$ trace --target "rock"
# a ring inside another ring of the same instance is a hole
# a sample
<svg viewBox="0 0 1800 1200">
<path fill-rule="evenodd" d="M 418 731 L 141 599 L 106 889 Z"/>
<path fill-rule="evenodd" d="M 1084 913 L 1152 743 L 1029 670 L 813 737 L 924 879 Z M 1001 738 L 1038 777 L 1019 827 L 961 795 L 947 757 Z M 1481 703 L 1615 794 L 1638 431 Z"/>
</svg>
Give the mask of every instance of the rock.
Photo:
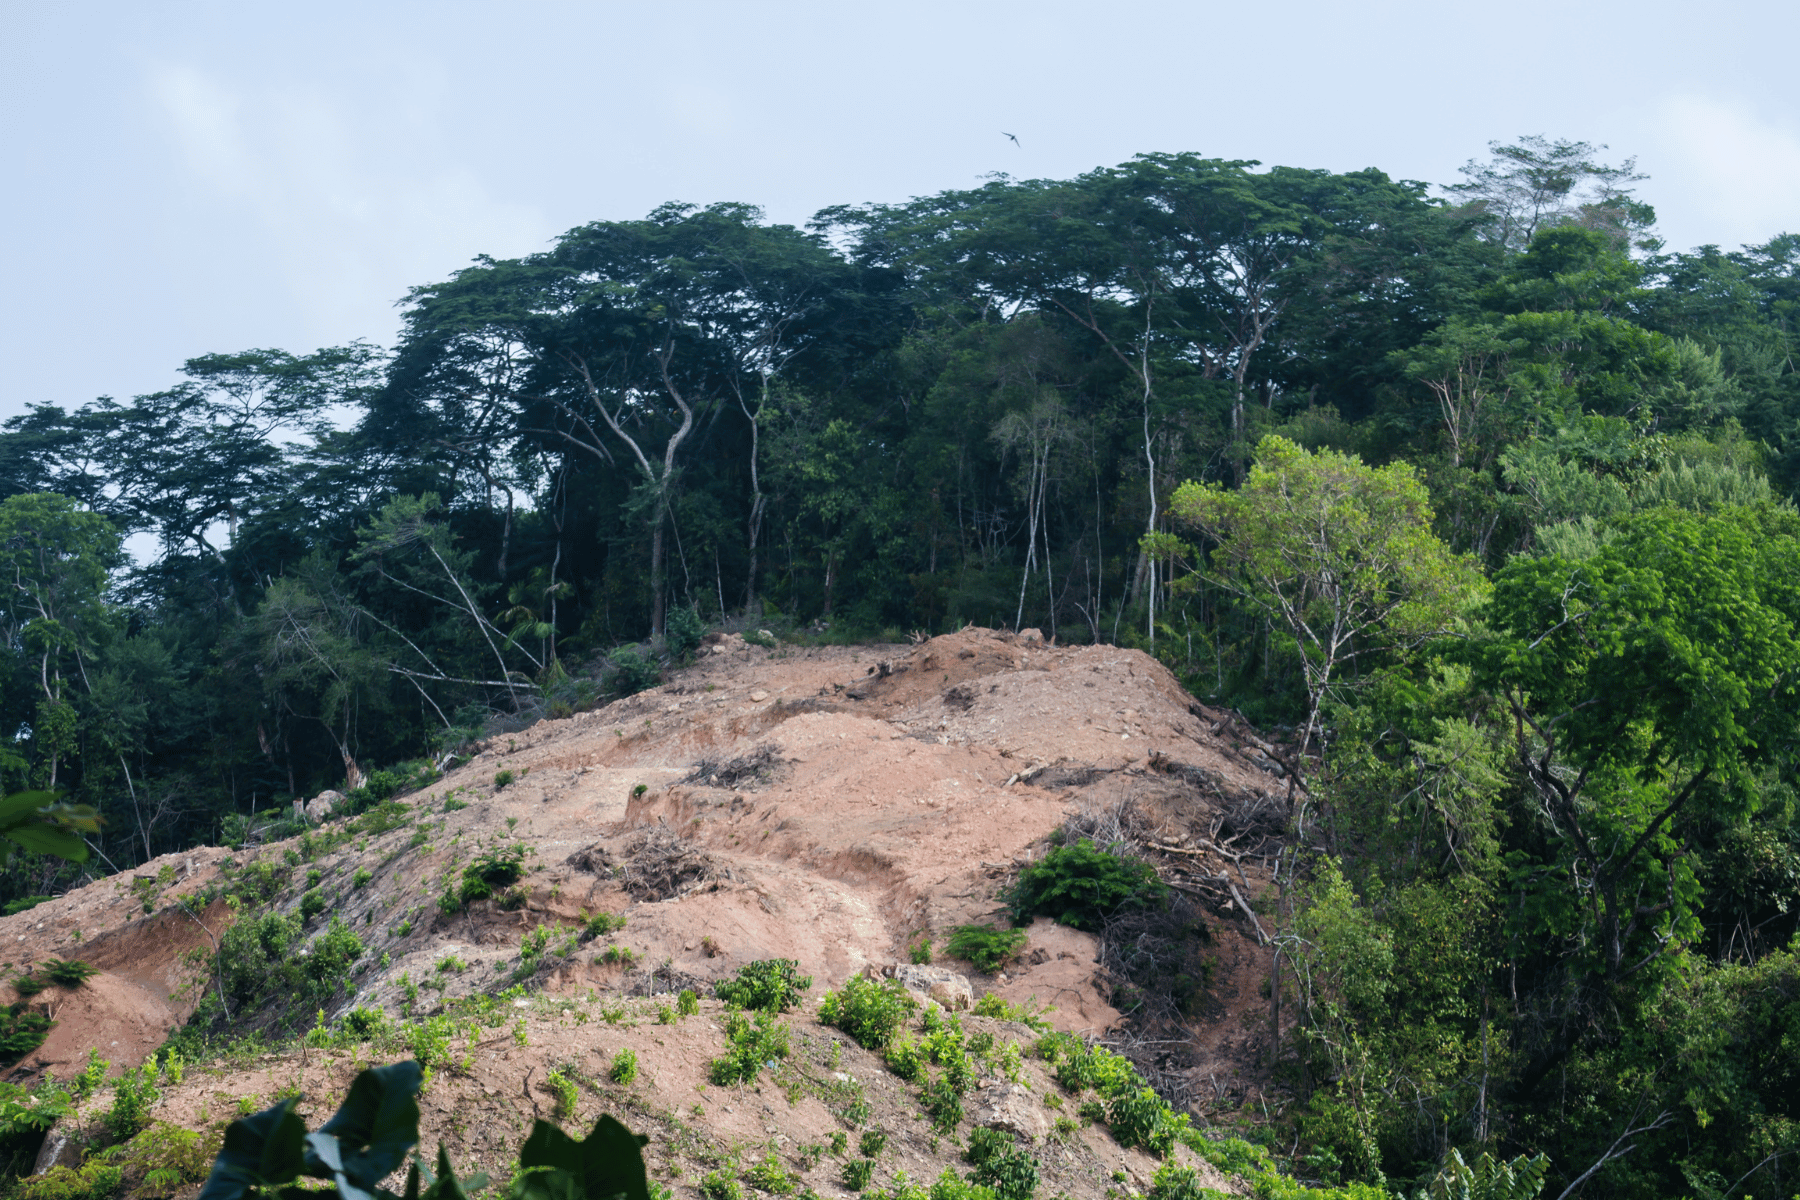
<svg viewBox="0 0 1800 1200">
<path fill-rule="evenodd" d="M 1036 1097 L 1023 1086 L 1000 1080 L 987 1083 L 980 1091 L 973 1117 L 974 1126 L 1000 1130 L 1026 1140 L 1034 1141 L 1048 1135 L 1048 1122 Z"/>
<path fill-rule="evenodd" d="M 749 700 L 754 703 L 759 703 L 765 701 L 768 697 L 769 693 L 762 689 L 756 689 L 749 693 Z"/>
<path fill-rule="evenodd" d="M 345 795 L 335 790 L 327 790 L 305 803 L 304 814 L 308 821 L 316 823 L 322 820 L 345 802 Z"/>
<path fill-rule="evenodd" d="M 80 1147 L 74 1143 L 69 1132 L 53 1127 L 46 1135 L 34 1165 L 33 1174 L 40 1175 L 57 1166 L 73 1166 L 80 1157 Z"/>
<path fill-rule="evenodd" d="M 907 990 L 937 1003 L 947 1011 L 962 1011 L 972 1007 L 974 1000 L 972 985 L 966 977 L 945 968 L 906 964 L 895 967 L 894 976 Z"/>
<path fill-rule="evenodd" d="M 1029 645 L 1042 645 L 1044 641 L 1043 633 L 1037 628 L 1027 628 L 1019 632 L 1018 639 L 1021 643 Z"/>
</svg>

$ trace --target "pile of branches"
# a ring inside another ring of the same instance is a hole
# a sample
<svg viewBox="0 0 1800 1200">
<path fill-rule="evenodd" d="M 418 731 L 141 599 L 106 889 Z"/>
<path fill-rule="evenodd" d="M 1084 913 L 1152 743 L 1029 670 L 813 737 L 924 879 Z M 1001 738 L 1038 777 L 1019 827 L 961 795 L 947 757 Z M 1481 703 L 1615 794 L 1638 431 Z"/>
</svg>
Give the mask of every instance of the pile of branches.
<svg viewBox="0 0 1800 1200">
<path fill-rule="evenodd" d="M 684 894 L 719 878 L 722 873 L 714 859 L 697 845 L 679 837 L 667 827 L 658 825 L 639 835 L 617 875 L 625 890 L 637 901 L 660 901 Z"/>
<path fill-rule="evenodd" d="M 732 789 L 765 786 L 775 781 L 783 765 L 773 744 L 763 744 L 744 756 L 726 760 L 704 758 L 697 761 L 691 773 L 681 782 L 688 784 Z"/>
</svg>

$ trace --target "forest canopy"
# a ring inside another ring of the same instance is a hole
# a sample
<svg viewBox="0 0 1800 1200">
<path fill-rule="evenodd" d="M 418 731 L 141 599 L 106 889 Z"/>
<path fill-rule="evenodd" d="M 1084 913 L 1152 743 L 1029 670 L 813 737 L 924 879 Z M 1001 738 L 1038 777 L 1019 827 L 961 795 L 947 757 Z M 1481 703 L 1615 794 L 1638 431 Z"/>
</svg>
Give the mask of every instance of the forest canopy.
<svg viewBox="0 0 1800 1200">
<path fill-rule="evenodd" d="M 772 223 L 748 203 L 665 204 L 641 220 L 593 221 L 523 259 L 486 258 L 408 293 L 397 344 L 200 354 L 156 394 L 28 409 L 0 431 L 3 790 L 55 792 L 102 815 L 89 864 L 22 852 L 0 867 L 0 900 L 41 894 L 199 842 L 229 841 L 327 786 L 367 803 L 448 762 L 473 739 L 649 686 L 714 624 L 795 639 L 891 640 L 978 623 L 1148 650 L 1199 696 L 1237 710 L 1293 747 L 1290 836 L 1276 936 L 1300 1031 L 1277 1064 L 1303 1104 L 1297 1130 L 1321 1179 L 1428 1180 L 1450 1151 L 1549 1154 L 1551 1185 L 1617 1195 L 1790 1196 L 1800 1147 L 1800 842 L 1793 801 L 1800 621 L 1800 234 L 1735 249 L 1663 247 L 1631 164 L 1607 165 L 1588 144 L 1526 137 L 1469 166 L 1456 186 L 1161 152 L 1061 180 L 1003 178 L 904 202 L 827 208 L 805 227 Z"/>
</svg>

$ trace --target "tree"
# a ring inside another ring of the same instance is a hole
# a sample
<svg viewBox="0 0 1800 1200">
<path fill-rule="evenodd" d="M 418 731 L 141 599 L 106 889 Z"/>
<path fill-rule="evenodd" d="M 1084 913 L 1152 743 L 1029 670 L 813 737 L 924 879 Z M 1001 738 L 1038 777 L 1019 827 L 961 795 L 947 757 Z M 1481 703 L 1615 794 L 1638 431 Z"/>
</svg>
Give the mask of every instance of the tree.
<svg viewBox="0 0 1800 1200">
<path fill-rule="evenodd" d="M 1234 492 L 1215 484 L 1183 483 L 1171 500 L 1171 513 L 1212 538 L 1212 578 L 1247 601 L 1290 635 L 1303 661 L 1308 708 L 1297 752 L 1304 759 L 1318 730 L 1321 707 L 1340 682 L 1340 668 L 1374 653 L 1417 643 L 1446 631 L 1483 586 L 1475 560 L 1452 553 L 1431 530 L 1432 513 L 1423 484 L 1408 463 L 1371 468 L 1354 456 L 1328 450 L 1312 453 L 1273 435 L 1259 442 L 1253 466 L 1242 488 Z"/>
<path fill-rule="evenodd" d="M 1613 167 L 1592 157 L 1607 146 L 1527 134 L 1511 145 L 1496 141 L 1488 145 L 1493 157 L 1484 165 L 1472 159 L 1459 170 L 1466 180 L 1445 189 L 1479 207 L 1491 219 L 1490 237 L 1512 252 L 1522 251 L 1542 228 L 1571 224 L 1604 231 L 1622 243 L 1636 239 L 1640 247 L 1653 250 L 1661 244 L 1647 234 L 1655 219 L 1654 208 L 1633 198 L 1631 185 L 1649 178 L 1636 172 L 1635 157 Z"/>
</svg>

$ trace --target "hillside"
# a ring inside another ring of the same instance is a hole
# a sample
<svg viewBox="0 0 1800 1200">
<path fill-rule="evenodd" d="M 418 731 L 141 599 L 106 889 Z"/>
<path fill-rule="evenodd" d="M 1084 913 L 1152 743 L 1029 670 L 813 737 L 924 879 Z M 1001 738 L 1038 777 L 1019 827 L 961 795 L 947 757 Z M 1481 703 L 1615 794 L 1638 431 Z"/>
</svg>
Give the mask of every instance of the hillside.
<svg viewBox="0 0 1800 1200">
<path fill-rule="evenodd" d="M 297 1085 L 314 1113 L 336 1101 L 356 1062 L 409 1052 L 404 1032 L 345 1042 L 343 1016 L 402 1022 L 456 1013 L 446 1062 L 425 1097 L 427 1145 L 442 1136 L 460 1161 L 498 1171 L 529 1119 L 552 1111 L 547 1072 L 593 1081 L 576 1107 L 584 1121 L 606 1108 L 653 1135 L 652 1166 L 689 1181 L 719 1155 L 767 1139 L 790 1160 L 842 1124 L 833 1087 L 853 1081 L 893 1140 L 893 1166 L 933 1177 L 956 1153 L 915 1121 L 913 1092 L 852 1041 L 809 1018 L 820 994 L 856 975 L 892 975 L 921 936 L 935 942 L 938 966 L 1024 1011 L 1040 1008 L 1052 1028 L 1107 1039 L 1202 1120 L 1261 1100 L 1267 961 L 1241 905 L 1262 891 L 1265 865 L 1254 853 L 1227 860 L 1218 847 L 1253 850 L 1285 809 L 1280 769 L 1247 729 L 1192 702 L 1163 667 L 1134 650 L 1046 645 L 1041 635 L 969 629 L 909 647 L 765 648 L 715 634 L 695 664 L 656 688 L 602 708 L 498 738 L 431 786 L 284 843 L 174 855 L 0 921 L 15 966 L 70 957 L 101 968 L 83 987 L 34 997 L 58 1021 L 44 1045 L 14 1068 L 13 1079 L 75 1075 L 95 1048 L 117 1070 L 138 1064 L 224 980 L 203 970 L 228 922 L 305 916 L 302 962 L 321 963 L 332 929 L 353 930 L 363 949 L 321 1013 L 340 1033 L 335 1049 L 235 1054 L 166 1089 L 157 1118 L 198 1129 Z M 1156 930 L 1119 928 L 1111 939 L 1037 919 L 1018 958 L 991 976 L 944 957 L 943 942 L 958 925 L 1007 923 L 997 891 L 1068 822 L 1075 832 L 1120 821 L 1184 897 L 1201 959 L 1176 1006 L 1124 951 Z M 793 1020 L 794 1054 L 773 1089 L 706 1089 L 707 1063 L 725 1051 L 718 1003 L 705 999 L 697 1019 L 657 1023 L 675 990 L 709 990 L 748 962 L 792 958 L 815 982 Z M 1099 1196 L 1116 1169 L 1147 1185 L 1153 1161 L 1091 1129 L 1061 1135 L 1041 1156 L 1056 1190 Z M 524 855 L 513 894 L 440 906 L 478 855 L 520 846 Z M 233 1006 L 238 1028 L 313 1027 L 316 1013 L 285 1011 L 278 998 Z M 1040 1135 L 1051 1130 L 1053 1088 L 1029 1057 L 1023 1069 Z M 643 1082 L 627 1089 L 605 1083 L 604 1063 L 626 1047 L 643 1063 Z M 1027 1045 L 1037 1034 L 1014 1023 L 967 1017 L 968 1028 Z M 602 932 L 590 919 L 605 912 L 624 922 Z"/>
</svg>

